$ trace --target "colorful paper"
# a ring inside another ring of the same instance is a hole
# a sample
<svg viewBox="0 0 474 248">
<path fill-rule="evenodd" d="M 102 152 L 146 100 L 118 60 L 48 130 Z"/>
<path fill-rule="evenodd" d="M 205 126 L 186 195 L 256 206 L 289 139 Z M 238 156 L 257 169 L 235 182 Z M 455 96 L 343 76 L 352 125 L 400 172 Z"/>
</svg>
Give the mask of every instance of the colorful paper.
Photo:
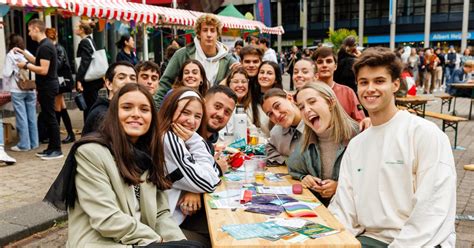
<svg viewBox="0 0 474 248">
<path fill-rule="evenodd" d="M 295 202 L 291 203 L 287 203 L 283 205 L 287 214 L 292 217 L 317 217 L 316 213 L 310 208 L 306 205 L 298 202 Z"/>
<path fill-rule="evenodd" d="M 261 222 L 263 223 L 243 224 L 238 224 L 228 225 L 222 226 L 222 231 L 229 233 L 233 237 L 238 240 L 250 239 L 253 238 L 269 236 L 278 235 L 284 235 L 292 233 L 285 228 L 282 227 L 272 222 Z"/>
</svg>

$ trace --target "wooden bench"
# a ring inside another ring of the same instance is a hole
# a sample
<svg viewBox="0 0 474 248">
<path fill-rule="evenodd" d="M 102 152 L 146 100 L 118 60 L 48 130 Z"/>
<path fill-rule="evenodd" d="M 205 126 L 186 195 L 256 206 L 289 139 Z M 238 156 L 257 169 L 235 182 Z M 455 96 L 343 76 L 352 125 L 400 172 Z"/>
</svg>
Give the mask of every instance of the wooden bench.
<svg viewBox="0 0 474 248">
<path fill-rule="evenodd" d="M 454 129 L 455 133 L 454 142 L 454 146 L 452 146 L 456 149 L 457 145 L 458 122 L 465 121 L 469 120 L 463 117 L 455 116 L 453 116 L 448 114 L 444 114 L 430 111 L 425 111 L 425 116 L 426 116 L 442 120 L 442 131 L 445 132 L 445 128 L 446 129 L 450 127 Z"/>
<path fill-rule="evenodd" d="M 452 100 L 454 97 L 448 94 L 443 94 L 434 96 L 441 99 L 441 104 L 440 113 L 443 113 L 443 108 L 445 104 L 448 104 L 448 112 L 450 111 L 451 105 Z"/>
<path fill-rule="evenodd" d="M 462 117 L 454 116 L 447 114 L 438 113 L 430 111 L 425 111 L 425 116 L 426 116 L 442 120 L 442 130 L 444 133 L 446 129 L 450 127 L 454 129 L 455 133 L 454 141 L 454 145 L 453 148 L 457 148 L 457 140 L 458 122 L 465 121 L 467 121 L 467 119 Z M 406 110 L 414 114 L 420 114 L 420 111 L 416 111 L 412 109 L 408 109 L 408 108 L 402 106 L 398 106 L 398 109 L 402 110 Z"/>
<path fill-rule="evenodd" d="M 13 130 L 15 130 L 15 128 L 16 120 L 14 116 L 10 117 L 5 117 L 2 119 L 4 131 L 4 143 L 5 145 L 10 143 L 13 142 L 14 138 L 15 138 L 14 135 Z"/>
</svg>

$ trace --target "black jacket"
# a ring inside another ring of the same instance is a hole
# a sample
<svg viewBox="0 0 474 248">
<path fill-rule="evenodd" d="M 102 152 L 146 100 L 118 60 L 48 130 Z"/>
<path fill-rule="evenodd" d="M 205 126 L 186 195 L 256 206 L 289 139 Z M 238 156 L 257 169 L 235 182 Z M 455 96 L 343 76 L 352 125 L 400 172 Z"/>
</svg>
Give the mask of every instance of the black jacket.
<svg viewBox="0 0 474 248">
<path fill-rule="evenodd" d="M 100 126 L 101 125 L 106 113 L 107 113 L 109 107 L 109 103 L 110 103 L 108 99 L 102 98 L 99 97 L 92 107 L 90 109 L 84 127 L 82 131 L 82 136 L 84 136 L 92 132 L 97 131 Z"/>
<path fill-rule="evenodd" d="M 57 69 L 58 77 L 63 77 L 65 81 L 65 85 L 60 85 L 60 93 L 67 92 L 71 92 L 73 85 L 73 81 L 71 68 L 67 54 L 67 53 L 64 47 L 58 43 L 56 43 L 57 57 Z"/>
<path fill-rule="evenodd" d="M 357 95 L 357 90 L 355 74 L 354 73 L 352 67 L 355 61 L 355 56 L 346 52 L 345 52 L 342 48 L 338 54 L 338 63 L 336 71 L 334 73 L 334 81 L 337 83 L 348 86 L 349 87 L 354 90 L 354 91 Z"/>
<path fill-rule="evenodd" d="M 92 57 L 94 52 L 94 49 L 98 49 L 97 48 L 94 41 L 91 36 L 88 36 L 83 39 L 80 42 L 78 46 L 76 57 L 80 57 L 81 61 L 79 66 L 77 70 L 76 78 L 76 82 L 77 81 L 81 82 L 83 87 L 85 88 L 103 84 L 103 80 L 99 79 L 85 83 L 85 82 L 84 78 L 89 67 L 92 61 Z M 86 39 L 91 39 L 93 46 L 94 44 L 94 48 L 92 47 L 90 42 Z"/>
</svg>

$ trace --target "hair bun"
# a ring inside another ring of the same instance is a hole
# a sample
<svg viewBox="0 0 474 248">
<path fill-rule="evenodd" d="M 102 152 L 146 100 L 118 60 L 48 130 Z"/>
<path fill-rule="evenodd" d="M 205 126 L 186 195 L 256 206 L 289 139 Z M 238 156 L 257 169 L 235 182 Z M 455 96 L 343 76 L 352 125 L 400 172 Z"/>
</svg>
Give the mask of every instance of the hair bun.
<svg viewBox="0 0 474 248">
<path fill-rule="evenodd" d="M 96 24 L 94 21 L 90 20 L 89 23 L 90 28 L 93 29 L 95 28 Z"/>
</svg>

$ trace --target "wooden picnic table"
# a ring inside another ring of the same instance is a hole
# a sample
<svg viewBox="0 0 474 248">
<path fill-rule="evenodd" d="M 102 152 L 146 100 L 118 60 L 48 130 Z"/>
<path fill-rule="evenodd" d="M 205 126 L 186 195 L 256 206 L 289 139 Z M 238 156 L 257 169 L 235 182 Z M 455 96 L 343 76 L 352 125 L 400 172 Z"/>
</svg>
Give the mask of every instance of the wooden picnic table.
<svg viewBox="0 0 474 248">
<path fill-rule="evenodd" d="M 460 89 L 471 89 L 471 102 L 469 111 L 469 115 L 468 119 L 471 120 L 472 109 L 474 101 L 474 84 L 472 83 L 455 83 L 451 84 L 452 87 Z M 458 97 L 454 96 L 453 112 L 455 116 L 456 98 Z"/>
<path fill-rule="evenodd" d="M 351 233 L 344 229 L 343 225 L 331 214 L 327 208 L 321 205 L 314 209 L 318 216 L 310 218 L 304 218 L 314 222 L 322 224 L 341 231 L 339 233 L 316 239 L 309 239 L 301 243 L 291 243 L 281 240 L 275 241 L 271 241 L 260 238 L 256 238 L 243 240 L 237 240 L 227 233 L 223 232 L 221 228 L 223 225 L 236 224 L 242 224 L 262 222 L 266 221 L 269 216 L 267 215 L 245 212 L 243 208 L 239 208 L 233 212 L 232 209 L 212 209 L 208 201 L 212 198 L 209 194 L 205 194 L 205 208 L 207 216 L 208 224 L 212 245 L 213 248 L 242 247 L 248 248 L 277 247 L 314 247 L 318 246 L 325 247 L 329 246 L 334 247 L 361 247 L 360 243 Z M 286 179 L 282 182 L 270 182 L 265 179 L 264 186 L 289 186 L 299 181 L 292 180 L 290 175 L 282 177 Z M 308 189 L 304 189 L 302 195 L 294 196 L 319 201 Z M 279 167 L 268 167 L 268 170 L 274 173 L 287 173 L 287 166 L 281 166 Z M 217 188 L 216 192 L 225 190 L 225 185 L 226 181 L 222 181 L 224 182 Z M 282 213 L 279 217 L 290 218 L 286 213 Z"/>
<path fill-rule="evenodd" d="M 413 110 L 422 117 L 424 118 L 425 116 L 426 102 L 434 100 L 434 98 L 423 96 L 407 96 L 405 97 L 396 97 L 396 105 L 403 106 Z"/>
</svg>

